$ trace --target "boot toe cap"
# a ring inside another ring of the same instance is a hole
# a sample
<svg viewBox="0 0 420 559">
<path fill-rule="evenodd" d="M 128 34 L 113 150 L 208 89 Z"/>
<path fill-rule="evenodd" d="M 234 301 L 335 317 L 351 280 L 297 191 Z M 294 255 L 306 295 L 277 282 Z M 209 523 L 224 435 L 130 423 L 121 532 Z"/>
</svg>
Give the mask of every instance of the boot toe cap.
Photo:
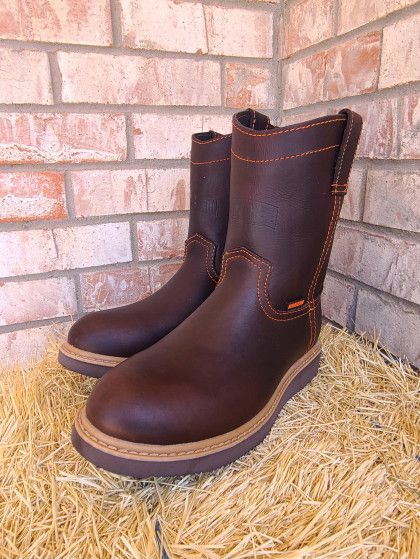
<svg viewBox="0 0 420 559">
<path fill-rule="evenodd" d="M 153 370 L 129 370 L 131 358 L 107 373 L 95 386 L 86 404 L 86 414 L 89 421 L 104 434 L 126 441 L 137 443 L 162 445 L 169 444 L 179 444 L 207 438 L 208 421 L 203 422 L 203 418 L 209 417 L 210 410 L 207 409 L 207 398 L 202 398 L 189 383 L 173 379 L 169 376 Z"/>
<path fill-rule="evenodd" d="M 92 313 L 82 317 L 73 324 L 68 333 L 68 341 L 72 346 L 85 351 L 101 354 L 110 354 L 106 331 L 100 317 L 100 313 Z"/>
</svg>

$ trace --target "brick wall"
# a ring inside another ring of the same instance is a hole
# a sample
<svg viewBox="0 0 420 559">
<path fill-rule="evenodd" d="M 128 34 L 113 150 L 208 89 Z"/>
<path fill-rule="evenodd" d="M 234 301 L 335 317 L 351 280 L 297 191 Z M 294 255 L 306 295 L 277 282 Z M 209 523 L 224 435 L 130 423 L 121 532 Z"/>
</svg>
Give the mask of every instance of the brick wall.
<svg viewBox="0 0 420 559">
<path fill-rule="evenodd" d="M 381 331 L 381 341 L 396 353 L 417 360 L 416 335 L 420 329 L 418 281 L 415 275 L 418 264 L 419 196 L 415 159 L 418 155 L 416 80 L 418 76 L 418 8 L 410 0 L 332 0 L 274 1 L 102 0 L 80 3 L 69 0 L 28 0 L 21 2 L 5 1 L 0 8 L 0 350 L 3 363 L 24 362 L 42 355 L 49 334 L 66 330 L 73 319 L 84 312 L 128 303 L 157 290 L 179 267 L 188 218 L 188 160 L 191 132 L 212 128 L 222 132 L 228 131 L 232 112 L 250 105 L 266 112 L 279 124 L 298 121 L 349 106 L 364 114 L 365 127 L 327 278 L 324 308 L 327 318 L 358 331 Z"/>
</svg>

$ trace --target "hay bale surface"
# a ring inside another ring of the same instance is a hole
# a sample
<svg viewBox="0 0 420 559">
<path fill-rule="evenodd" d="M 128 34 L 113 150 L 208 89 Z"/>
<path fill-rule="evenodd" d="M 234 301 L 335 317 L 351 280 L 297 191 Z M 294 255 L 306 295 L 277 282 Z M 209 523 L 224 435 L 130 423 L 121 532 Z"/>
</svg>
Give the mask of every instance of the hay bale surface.
<svg viewBox="0 0 420 559">
<path fill-rule="evenodd" d="M 408 366 L 398 362 L 389 363 L 374 346 L 342 331 L 326 326 L 321 334 L 325 352 L 321 370 L 314 382 L 285 406 L 268 438 L 257 449 L 231 465 L 212 473 L 181 478 L 155 478 L 139 481 L 101 471 L 83 460 L 73 449 L 69 441 L 69 433 L 77 408 L 83 404 L 95 381 L 63 370 L 56 362 L 56 347 L 52 346 L 49 356 L 43 363 L 28 370 L 0 373 L 0 557 L 6 559 L 57 559 L 158 558 L 166 555 L 171 559 L 248 559 L 252 558 L 315 559 L 417 559 L 420 555 L 418 524 L 419 502 L 419 378 Z"/>
</svg>

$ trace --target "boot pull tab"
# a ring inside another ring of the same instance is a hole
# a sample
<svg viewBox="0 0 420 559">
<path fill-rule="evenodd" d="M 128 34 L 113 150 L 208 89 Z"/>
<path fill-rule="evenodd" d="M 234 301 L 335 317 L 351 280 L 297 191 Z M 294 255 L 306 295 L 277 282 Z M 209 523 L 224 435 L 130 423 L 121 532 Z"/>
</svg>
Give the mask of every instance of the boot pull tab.
<svg viewBox="0 0 420 559">
<path fill-rule="evenodd" d="M 269 117 L 251 108 L 250 108 L 236 115 L 240 123 L 254 130 L 267 130 L 274 127 L 270 123 Z"/>
<path fill-rule="evenodd" d="M 362 119 L 360 115 L 348 109 L 342 109 L 339 114 L 345 114 L 347 118 L 346 126 L 344 131 L 335 169 L 331 193 L 336 194 L 344 195 L 347 193 L 349 176 L 360 136 L 362 128 Z"/>
</svg>

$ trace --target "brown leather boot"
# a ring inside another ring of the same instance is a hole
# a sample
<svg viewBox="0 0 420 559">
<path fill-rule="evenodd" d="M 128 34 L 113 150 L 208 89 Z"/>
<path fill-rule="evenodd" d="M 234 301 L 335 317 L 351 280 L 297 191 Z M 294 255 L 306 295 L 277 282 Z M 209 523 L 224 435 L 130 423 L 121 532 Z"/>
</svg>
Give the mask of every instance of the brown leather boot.
<svg viewBox="0 0 420 559">
<path fill-rule="evenodd" d="M 110 368 L 119 364 L 129 357 L 147 348 L 165 336 L 190 315 L 214 290 L 219 275 L 228 222 L 231 135 L 223 135 L 213 132 L 193 134 L 191 154 L 191 188 L 189 229 L 185 247 L 185 258 L 180 268 L 167 284 L 146 299 L 118 308 L 91 313 L 78 320 L 69 331 L 68 340 L 60 349 L 58 360 L 66 368 L 89 376 L 100 377 Z"/>
<path fill-rule="evenodd" d="M 77 450 L 91 462 L 111 471 L 139 477 L 154 475 L 172 475 L 206 471 L 222 466 L 244 454 L 265 438 L 283 405 L 312 379 L 317 372 L 321 349 L 318 339 L 321 323 L 320 298 L 334 234 L 361 128 L 361 117 L 346 109 L 338 114 L 283 128 L 272 127 L 266 116 L 247 110 L 233 118 L 230 218 L 221 275 L 216 289 L 199 308 L 165 338 L 112 370 L 96 385 L 86 405 L 77 415 L 72 440 Z"/>
</svg>

